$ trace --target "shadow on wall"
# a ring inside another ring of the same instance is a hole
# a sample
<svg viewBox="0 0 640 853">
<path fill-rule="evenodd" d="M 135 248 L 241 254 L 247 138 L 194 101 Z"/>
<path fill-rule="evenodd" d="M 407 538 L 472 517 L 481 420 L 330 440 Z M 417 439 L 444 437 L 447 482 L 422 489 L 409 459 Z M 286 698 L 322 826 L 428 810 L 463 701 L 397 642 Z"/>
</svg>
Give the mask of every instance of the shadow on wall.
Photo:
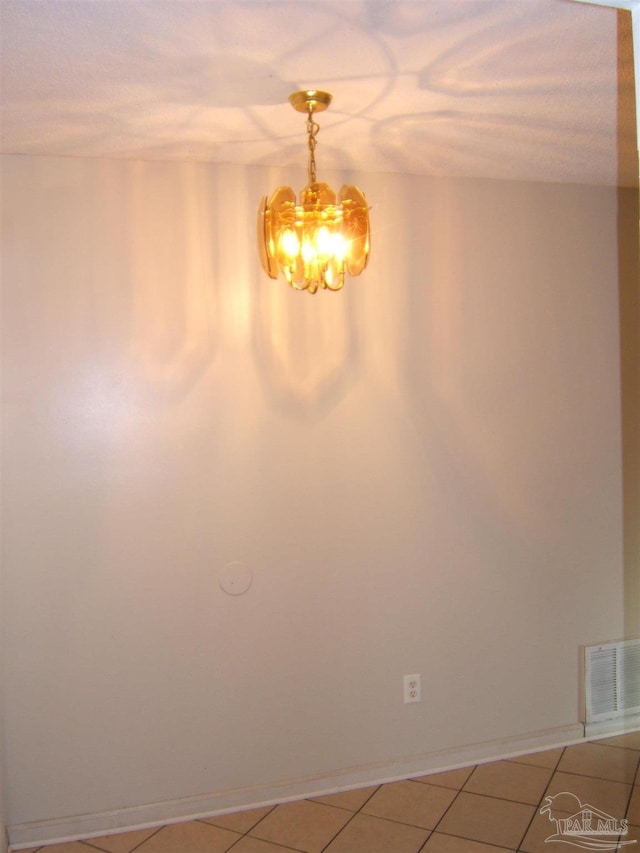
<svg viewBox="0 0 640 853">
<path fill-rule="evenodd" d="M 534 358 L 535 343 L 528 331 L 527 307 L 539 310 L 540 288 L 530 302 L 525 298 L 530 279 L 519 267 L 518 255 L 531 258 L 531 242 L 524 229 L 522 246 L 504 249 L 504 234 L 509 233 L 513 243 L 518 189 L 516 184 L 435 181 L 428 192 L 429 202 L 413 208 L 413 228 L 423 236 L 404 275 L 413 280 L 407 291 L 402 373 L 411 405 L 410 413 L 432 465 L 432 478 L 438 484 L 439 504 L 450 509 L 448 515 L 459 527 L 460 551 L 464 537 L 479 553 L 488 534 L 493 535 L 497 546 L 524 533 L 527 525 L 543 529 L 543 521 L 530 515 L 540 511 L 541 503 L 529 491 L 534 480 L 533 463 L 521 452 L 527 426 L 525 410 L 544 395 L 544 377 L 531 387 L 528 360 Z M 454 507 L 462 502 L 472 509 L 462 522 Z M 534 217 L 527 223 L 534 228 L 538 225 Z"/>
<path fill-rule="evenodd" d="M 253 305 L 253 345 L 257 366 L 265 389 L 275 402 L 293 417 L 317 419 L 326 414 L 339 403 L 351 382 L 358 363 L 358 343 L 353 302 L 347 288 L 340 294 L 321 293 L 314 296 L 304 293 L 296 293 L 282 280 L 273 281 L 263 276 L 255 282 Z"/>
<path fill-rule="evenodd" d="M 161 164 L 137 162 L 131 164 L 129 210 L 131 234 L 127 244 L 130 248 L 131 289 L 129 352 L 132 365 L 143 382 L 144 392 L 163 403 L 181 399 L 190 391 L 210 365 L 218 345 L 219 329 L 220 276 L 216 274 L 216 258 L 224 237 L 216 220 L 222 214 L 212 201 L 216 196 L 216 188 L 210 177 L 215 172 L 193 164 L 182 164 L 169 170 Z"/>
<path fill-rule="evenodd" d="M 603 258 L 609 256 L 605 194 L 601 220 L 580 211 L 594 192 L 589 188 L 547 185 L 470 182 L 463 192 L 464 183 L 435 182 L 428 210 L 419 211 L 413 225 L 426 236 L 421 247 L 423 263 L 414 256 L 410 275 L 423 277 L 407 290 L 404 372 L 418 430 L 430 444 L 429 455 L 441 467 L 442 499 L 452 501 L 457 489 L 475 508 L 477 519 L 467 518 L 466 530 L 480 532 L 487 519 L 494 519 L 496 543 L 504 540 L 505 531 L 512 531 L 515 553 L 533 543 L 578 543 L 579 554 L 587 541 L 580 505 L 589 506 L 589 495 L 610 473 L 602 449 L 618 439 L 607 435 L 618 403 L 617 387 L 609 387 L 610 347 L 616 336 L 610 304 L 611 270 Z M 603 525 L 613 507 L 602 507 L 601 516 L 593 521 Z M 601 225 L 597 241 L 583 235 L 594 232 L 594 221 Z M 598 388 L 598 404 L 594 403 L 594 382 Z"/>
<path fill-rule="evenodd" d="M 622 439 L 624 518 L 625 614 L 625 637 L 640 636 L 640 275 L 638 230 L 639 212 L 638 191 L 630 188 L 619 188 L 618 193 L 618 222 L 620 325 L 622 410 Z"/>
<path fill-rule="evenodd" d="M 8 239 L 17 241 L 16 257 L 30 258 L 29 264 L 18 264 L 12 274 L 24 283 L 7 307 L 29 318 L 26 334 L 19 324 L 5 324 L 6 343 L 17 351 L 32 375 L 28 389 L 7 380 L 7 396 L 18 412 L 32 408 L 38 419 L 52 417 L 50 426 L 67 441 L 108 442 L 133 430 L 138 412 L 185 398 L 211 365 L 219 343 L 219 286 L 215 272 L 212 171 L 197 165 L 40 158 L 13 159 L 5 177 L 24 187 L 23 195 L 6 219 Z M 28 232 L 40 248 L 36 258 L 27 249 L 21 257 L 21 235 Z M 34 304 L 29 303 L 30 288 L 39 292 Z"/>
<path fill-rule="evenodd" d="M 357 366 L 359 345 L 353 303 L 347 287 L 342 293 L 310 295 L 293 291 L 282 281 L 269 280 L 259 266 L 255 225 L 261 187 L 274 188 L 264 169 L 203 164 L 132 161 L 82 161 L 62 159 L 35 161 L 43 205 L 54 203 L 58 215 L 43 238 L 51 257 L 40 264 L 45 280 L 57 276 L 61 283 L 55 288 L 45 288 L 33 320 L 39 325 L 40 346 L 52 348 L 48 366 L 67 378 L 54 405 L 91 433 L 107 434 L 114 418 L 130 424 L 133 412 L 169 408 L 186 400 L 202 380 L 227 382 L 228 361 L 214 369 L 222 351 L 245 371 L 248 352 L 266 395 L 293 418 L 320 418 L 340 402 Z M 57 347 L 54 333 L 63 317 L 68 324 L 65 348 Z"/>
</svg>

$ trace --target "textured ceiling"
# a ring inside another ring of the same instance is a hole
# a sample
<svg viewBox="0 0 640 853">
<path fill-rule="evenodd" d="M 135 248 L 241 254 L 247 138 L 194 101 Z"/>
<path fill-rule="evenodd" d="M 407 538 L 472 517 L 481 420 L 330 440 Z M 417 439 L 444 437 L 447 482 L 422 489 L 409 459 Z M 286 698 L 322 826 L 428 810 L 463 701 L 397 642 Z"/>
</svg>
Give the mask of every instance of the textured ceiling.
<svg viewBox="0 0 640 853">
<path fill-rule="evenodd" d="M 210 0 L 1 0 L 2 148 L 4 153 L 154 159 L 191 159 L 216 162 L 283 165 L 306 162 L 305 118 L 288 105 L 287 96 L 297 88 L 325 88 L 334 94 L 333 105 L 319 119 L 318 171 L 334 167 L 440 175 L 638 185 L 630 12 L 564 0 Z"/>
</svg>

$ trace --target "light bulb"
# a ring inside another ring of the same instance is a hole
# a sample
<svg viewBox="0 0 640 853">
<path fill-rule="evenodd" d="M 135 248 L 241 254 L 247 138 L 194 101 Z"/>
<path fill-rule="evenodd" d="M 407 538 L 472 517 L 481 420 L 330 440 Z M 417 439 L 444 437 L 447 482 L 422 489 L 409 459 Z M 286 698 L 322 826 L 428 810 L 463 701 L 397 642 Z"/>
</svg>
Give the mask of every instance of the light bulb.
<svg viewBox="0 0 640 853">
<path fill-rule="evenodd" d="M 299 249 L 299 242 L 295 233 L 291 229 L 287 229 L 282 233 L 281 242 L 282 249 L 285 255 L 292 259 L 298 255 Z"/>
</svg>

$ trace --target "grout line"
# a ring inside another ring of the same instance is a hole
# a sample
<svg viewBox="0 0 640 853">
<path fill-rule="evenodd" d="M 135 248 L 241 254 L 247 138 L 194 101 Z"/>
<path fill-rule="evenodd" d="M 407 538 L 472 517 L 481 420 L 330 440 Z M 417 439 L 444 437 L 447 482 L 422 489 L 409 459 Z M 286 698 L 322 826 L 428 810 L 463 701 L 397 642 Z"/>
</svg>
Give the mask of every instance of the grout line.
<svg viewBox="0 0 640 853">
<path fill-rule="evenodd" d="M 227 849 L 227 853 L 231 850 L 244 839 L 248 838 L 261 841 L 262 843 L 271 844 L 273 843 L 264 839 L 259 839 L 255 836 L 250 836 L 250 833 L 264 820 L 274 811 L 278 808 L 278 804 L 271 806 L 266 813 L 248 828 L 245 832 L 241 833 L 238 839 Z M 279 846 L 284 849 L 290 850 L 294 853 L 304 853 L 304 851 L 300 851 L 296 848 L 290 848 L 286 845 L 282 844 L 276 845 L 275 843 L 274 846 Z M 222 827 L 215 824 L 209 824 L 217 827 L 221 829 L 226 829 L 226 827 Z M 235 830 L 226 830 L 230 832 Z M 206 823 L 209 821 L 201 821 Z"/>
<path fill-rule="evenodd" d="M 631 747 L 620 744 L 603 743 L 602 741 L 597 741 L 595 742 L 589 741 L 586 743 L 592 743 L 603 746 L 609 747 L 613 749 L 620 749 L 632 751 L 636 752 L 640 752 L 640 748 L 635 747 Z"/>
<path fill-rule="evenodd" d="M 625 811 L 625 818 L 627 818 L 630 810 L 631 802 L 634 792 L 634 787 L 636 783 L 640 783 L 640 759 L 636 766 L 636 772 L 632 783 L 630 789 Z"/>
<path fill-rule="evenodd" d="M 133 853 L 137 850 L 144 844 L 160 832 L 167 825 L 163 825 L 151 832 L 149 836 L 130 849 L 127 853 Z M 105 849 L 94 844 L 93 844 L 91 839 L 81 840 L 78 842 L 100 853 L 108 853 Z M 38 853 L 46 853 L 46 847 L 35 852 Z M 122 834 L 126 834 L 126 829 Z"/>
<path fill-rule="evenodd" d="M 426 846 L 433 835 L 435 831 L 436 830 L 430 830 L 428 835 L 423 844 L 420 848 L 418 852 L 419 853 L 424 853 L 425 850 L 426 852 Z"/>
<path fill-rule="evenodd" d="M 567 773 L 567 775 L 576 776 L 583 778 L 592 779 L 603 782 L 628 786 L 633 786 L 634 782 L 629 782 L 618 779 L 613 779 L 592 774 L 581 772 L 562 770 L 557 772 Z"/>
<path fill-rule="evenodd" d="M 333 842 L 352 822 L 364 807 L 383 786 L 384 785 L 377 785 L 375 789 L 365 800 L 357 810 L 353 812 L 350 818 L 322 849 L 320 853 L 324 853 Z"/>
<path fill-rule="evenodd" d="M 525 830 L 516 849 L 519 852 L 536 817 L 539 813 L 550 786 L 558 770 L 559 765 L 565 753 L 566 747 L 563 747 L 559 756 L 555 764 L 551 770 L 551 775 L 535 808 L 534 813 Z"/>
<path fill-rule="evenodd" d="M 347 826 L 349 826 L 355 817 L 358 812 L 354 812 L 344 825 L 335 833 L 327 843 L 327 844 L 322 847 L 320 853 L 324 853 L 333 842 L 334 842 Z"/>
<path fill-rule="evenodd" d="M 457 835 L 449 833 L 439 833 L 442 837 L 462 840 L 463 841 L 474 844 L 479 844 L 492 847 L 499 850 L 503 850 L 507 853 L 516 853 L 517 848 L 509 847 L 505 847 L 504 845 L 493 842 L 480 841 L 477 839 L 472 839 L 465 836 Z M 429 839 L 425 843 L 418 853 L 422 853 L 424 850 Z M 429 838 L 438 831 L 434 829 L 431 832 Z"/>
<path fill-rule="evenodd" d="M 259 841 L 262 844 L 272 845 L 274 848 L 291 851 L 291 853 L 306 853 L 298 848 L 293 848 L 281 843 L 276 844 L 276 843 L 263 839 L 259 839 L 253 836 L 248 836 L 247 834 L 243 834 L 228 848 L 226 849 L 225 853 L 230 853 L 236 845 L 240 843 L 243 839 L 248 838 Z"/>
<path fill-rule="evenodd" d="M 242 812 L 231 812 L 220 815 L 216 815 L 208 818 L 197 818 L 195 822 L 200 822 L 222 829 L 226 829 L 229 831 L 238 831 L 236 830 L 228 830 L 228 828 L 216 823 L 215 824 L 216 817 L 225 817 L 231 814 L 242 814 Z M 268 810 L 266 814 L 259 818 L 244 832 L 240 833 L 241 838 L 246 836 L 277 808 L 279 804 L 276 804 L 268 808 Z M 257 810 L 262 807 L 257 807 Z"/>
<path fill-rule="evenodd" d="M 277 805 L 272 807 L 268 813 L 261 818 L 245 832 L 239 835 L 238 839 L 227 849 L 226 853 L 228 853 L 234 849 L 240 842 L 246 838 L 256 840 L 263 844 L 267 844 L 284 849 L 289 850 L 293 853 L 305 853 L 298 848 L 292 848 L 285 844 L 272 842 L 265 839 L 261 839 L 255 836 L 250 836 L 249 833 L 263 821 L 272 812 L 278 807 Z M 223 827 L 217 827 L 221 829 L 226 829 Z"/>
<path fill-rule="evenodd" d="M 458 798 L 464 787 L 473 775 L 478 765 L 472 765 L 471 771 L 463 784 L 457 791 L 450 803 L 441 816 L 434 827 L 432 832 L 436 832 L 439 826 Z"/>
</svg>

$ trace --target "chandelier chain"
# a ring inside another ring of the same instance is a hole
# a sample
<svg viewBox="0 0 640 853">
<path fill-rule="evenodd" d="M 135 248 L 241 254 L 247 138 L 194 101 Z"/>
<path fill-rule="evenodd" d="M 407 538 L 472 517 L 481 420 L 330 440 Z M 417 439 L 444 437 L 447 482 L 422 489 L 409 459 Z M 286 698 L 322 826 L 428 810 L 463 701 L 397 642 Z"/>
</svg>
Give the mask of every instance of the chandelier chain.
<svg viewBox="0 0 640 853">
<path fill-rule="evenodd" d="M 317 135 L 321 127 L 313 120 L 313 110 L 309 107 L 307 125 L 306 125 L 308 136 L 309 158 L 308 172 L 309 180 L 312 183 L 316 181 L 316 172 L 315 151 L 317 144 Z"/>
</svg>

